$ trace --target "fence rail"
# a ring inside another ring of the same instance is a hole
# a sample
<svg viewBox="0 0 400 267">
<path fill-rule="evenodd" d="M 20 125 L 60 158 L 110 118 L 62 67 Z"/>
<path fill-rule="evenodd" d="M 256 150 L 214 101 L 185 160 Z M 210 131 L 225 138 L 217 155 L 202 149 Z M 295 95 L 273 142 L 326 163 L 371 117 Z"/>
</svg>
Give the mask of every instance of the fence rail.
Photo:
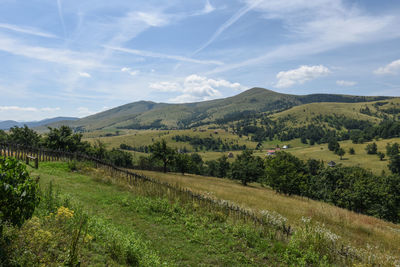
<svg viewBox="0 0 400 267">
<path fill-rule="evenodd" d="M 13 144 L 8 144 L 0 143 L 0 156 L 11 157 L 21 160 L 35 159 L 35 167 L 38 167 L 39 162 L 54 161 L 66 161 L 73 160 L 93 162 L 97 168 L 104 168 L 109 172 L 111 176 L 124 180 L 131 185 L 134 186 L 141 182 L 150 183 L 153 187 L 157 187 L 156 191 L 160 197 L 166 194 L 172 195 L 173 199 L 177 197 L 184 197 L 187 201 L 198 202 L 198 204 L 217 209 L 224 213 L 237 219 L 244 220 L 248 222 L 252 222 L 257 225 L 263 227 L 276 227 L 252 211 L 223 200 L 219 200 L 200 194 L 194 192 L 186 188 L 181 188 L 177 186 L 152 178 L 136 173 L 130 170 L 123 169 L 102 160 L 80 153 L 73 153 L 64 151 L 30 147 Z M 278 229 L 284 236 L 288 237 L 292 234 L 293 230 L 291 226 L 283 224 Z"/>
</svg>

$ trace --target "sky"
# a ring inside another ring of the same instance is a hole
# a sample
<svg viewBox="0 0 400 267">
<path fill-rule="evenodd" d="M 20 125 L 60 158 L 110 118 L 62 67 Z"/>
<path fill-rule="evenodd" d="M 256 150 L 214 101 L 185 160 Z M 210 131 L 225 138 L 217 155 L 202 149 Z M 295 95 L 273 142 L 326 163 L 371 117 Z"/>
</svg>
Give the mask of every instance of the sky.
<svg viewBox="0 0 400 267">
<path fill-rule="evenodd" d="M 84 0 L 0 0 L 0 120 L 32 121 L 59 116 L 83 117 L 121 105 L 142 100 L 172 103 L 194 102 L 232 96 L 253 87 L 261 87 L 283 93 L 294 94 L 330 93 L 340 94 L 400 96 L 400 1 L 396 0 L 284 0 L 170 0 L 166 1 L 146 0 Z"/>
</svg>

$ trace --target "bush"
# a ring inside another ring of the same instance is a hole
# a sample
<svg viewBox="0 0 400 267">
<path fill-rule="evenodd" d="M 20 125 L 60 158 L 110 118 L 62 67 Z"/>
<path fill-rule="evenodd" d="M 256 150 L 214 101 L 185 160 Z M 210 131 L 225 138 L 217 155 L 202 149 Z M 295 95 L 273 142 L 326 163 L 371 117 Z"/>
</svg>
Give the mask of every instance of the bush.
<svg viewBox="0 0 400 267">
<path fill-rule="evenodd" d="M 366 149 L 367 154 L 377 154 L 377 147 L 376 143 L 371 143 L 373 144 L 368 144 L 365 149 Z"/>
<path fill-rule="evenodd" d="M 30 219 L 39 201 L 38 186 L 37 182 L 30 178 L 25 166 L 20 162 L 12 158 L 0 158 L 0 231 L 1 229 L 1 223 L 8 222 L 16 226 L 21 226 L 25 220 Z"/>
</svg>

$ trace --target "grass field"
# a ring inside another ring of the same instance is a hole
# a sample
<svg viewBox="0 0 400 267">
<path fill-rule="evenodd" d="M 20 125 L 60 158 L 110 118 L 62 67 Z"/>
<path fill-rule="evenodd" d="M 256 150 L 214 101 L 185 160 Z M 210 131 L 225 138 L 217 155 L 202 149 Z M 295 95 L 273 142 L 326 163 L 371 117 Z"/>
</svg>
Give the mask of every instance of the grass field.
<svg viewBox="0 0 400 267">
<path fill-rule="evenodd" d="M 68 168 L 67 163 L 41 163 L 38 170 L 31 169 L 31 174 L 35 176 L 40 175 L 40 184 L 43 189 L 52 180 L 61 195 L 65 196 L 86 211 L 93 216 L 105 221 L 113 228 L 123 235 L 134 235 L 145 241 L 148 250 L 157 255 L 166 264 L 163 266 L 255 266 L 278 265 L 284 264 L 283 257 L 287 244 L 270 238 L 258 232 L 255 227 L 250 224 L 234 224 L 222 214 L 205 211 L 200 206 L 193 210 L 179 202 L 171 203 L 167 199 L 152 197 L 146 197 L 137 193 L 136 189 L 120 184 L 116 184 L 100 171 L 92 170 L 87 173 L 71 172 Z M 119 266 L 115 262 L 110 266 Z"/>
<path fill-rule="evenodd" d="M 182 175 L 171 173 L 166 174 L 148 171 L 137 171 L 146 175 L 202 193 L 214 196 L 215 198 L 228 200 L 258 212 L 265 210 L 277 212 L 287 218 L 290 224 L 295 225 L 300 224 L 303 216 L 310 217 L 314 220 L 323 224 L 329 229 L 357 248 L 365 248 L 371 245 L 374 254 L 387 253 L 393 255 L 400 255 L 400 226 L 371 217 L 359 214 L 324 203 L 296 196 L 288 197 L 277 193 L 270 189 L 261 187 L 257 184 L 252 184 L 246 188 L 237 182 L 225 179 L 192 175 Z"/>
<path fill-rule="evenodd" d="M 240 145 L 244 144 L 250 148 L 255 148 L 256 143 L 252 142 L 246 137 L 241 138 L 238 136 L 220 129 L 206 129 L 205 127 L 203 131 L 197 130 L 196 131 L 192 130 L 126 130 L 122 132 L 123 134 L 119 136 L 115 136 L 105 137 L 106 136 L 99 137 L 99 135 L 104 135 L 103 131 L 95 133 L 85 133 L 84 140 L 91 142 L 94 142 L 94 140 L 99 139 L 111 148 L 118 147 L 122 143 L 132 146 L 137 146 L 150 145 L 154 142 L 163 139 L 167 141 L 170 146 L 177 148 L 182 148 L 185 146 L 189 149 L 194 149 L 190 144 L 181 142 L 176 142 L 171 138 L 177 135 L 182 135 L 197 136 L 201 138 L 211 137 L 216 139 L 219 138 L 223 141 L 230 142 L 236 142 Z"/>
<path fill-rule="evenodd" d="M 104 169 L 96 169 L 90 163 L 41 162 L 39 169 L 27 168 L 32 177 L 40 177 L 40 186 L 44 191 L 52 181 L 62 199 L 61 203 L 70 209 L 86 213 L 90 219 L 89 233 L 93 242 L 82 244 L 82 267 L 93 263 L 97 266 L 107 262 L 108 266 L 126 266 L 133 259 L 137 262 L 147 262 L 146 266 L 175 266 L 327 266 L 329 262 L 338 265 L 346 265 L 350 263 L 378 264 L 384 266 L 392 266 L 400 252 L 400 225 L 385 222 L 375 218 L 358 214 L 323 203 L 299 197 L 287 197 L 255 183 L 245 187 L 234 181 L 210 177 L 141 171 L 147 176 L 221 200 L 230 202 L 252 211 L 262 217 L 268 215 L 270 224 L 266 228 L 257 226 L 252 220 L 244 220 L 231 215 L 203 202 L 197 202 L 193 199 L 170 193 L 169 189 L 159 191 L 160 185 L 146 182 L 127 183 L 124 177 L 113 177 Z M 40 238 L 40 246 L 57 246 L 57 255 L 67 255 L 68 239 L 59 237 L 61 233 L 55 228 L 60 221 L 42 210 L 36 213 L 34 218 L 28 221 L 19 234 L 16 253 L 24 253 L 23 244 L 28 240 L 30 249 L 43 249 L 35 246 L 36 235 L 30 237 L 32 231 L 39 229 L 41 235 L 48 235 L 52 243 Z M 275 225 L 283 223 L 294 227 L 294 235 L 286 236 Z M 49 264 L 59 262 L 60 258 L 45 258 L 39 261 Z M 48 206 L 48 194 L 44 193 L 41 205 Z M 57 242 L 58 238 L 65 243 L 61 247 Z M 42 251 L 50 257 L 52 252 Z"/>
<path fill-rule="evenodd" d="M 378 148 L 378 151 L 382 152 L 386 154 L 386 145 L 389 143 L 400 143 L 400 138 L 393 138 L 391 139 L 383 139 L 376 141 L 366 142 L 363 144 L 353 144 L 350 140 L 339 142 L 341 147 L 346 151 L 346 154 L 344 155 L 342 160 L 340 160 L 340 157 L 328 149 L 328 145 L 324 144 L 304 147 L 295 147 L 288 149 L 288 153 L 289 152 L 298 157 L 304 160 L 306 160 L 310 158 L 322 160 L 326 163 L 332 160 L 345 166 L 359 166 L 363 168 L 371 170 L 374 174 L 380 174 L 384 171 L 389 174 L 389 170 L 387 166 L 389 162 L 387 157 L 383 160 L 381 162 L 377 155 L 371 155 L 366 153 L 365 147 L 369 144 L 375 142 Z M 356 153 L 352 156 L 349 152 L 349 148 L 353 147 Z"/>
<path fill-rule="evenodd" d="M 384 171 L 388 173 L 388 159 L 387 157 L 380 161 L 377 155 L 370 155 L 366 153 L 365 148 L 369 143 L 376 142 L 379 151 L 386 153 L 386 145 L 389 143 L 400 143 L 400 138 L 394 138 L 390 139 L 381 139 L 376 141 L 366 142 L 363 144 L 354 144 L 349 140 L 339 142 L 346 153 L 341 161 L 339 156 L 330 151 L 327 144 L 315 144 L 313 146 L 301 143 L 299 138 L 288 141 L 282 141 L 276 140 L 263 142 L 262 150 L 255 150 L 254 154 L 264 158 L 268 150 L 277 146 L 282 147 L 287 144 L 291 147 L 285 151 L 289 152 L 303 160 L 312 159 L 322 160 L 326 163 L 332 160 L 345 166 L 359 166 L 363 168 L 369 169 L 376 174 L 380 174 Z M 203 132 L 190 130 L 173 130 L 167 131 L 147 130 L 143 131 L 135 130 L 126 130 L 118 136 L 100 137 L 98 135 L 104 135 L 104 131 L 86 134 L 84 139 L 92 143 L 96 140 L 100 140 L 106 144 L 108 148 L 117 148 L 123 143 L 135 147 L 146 145 L 150 145 L 154 142 L 165 139 L 169 146 L 182 149 L 184 147 L 193 151 L 193 147 L 188 142 L 176 142 L 171 138 L 176 135 L 187 135 L 192 136 L 220 138 L 224 141 L 229 142 L 237 142 L 241 145 L 245 144 L 248 148 L 253 149 L 256 147 L 256 143 L 251 141 L 246 137 L 240 137 L 220 129 L 216 130 L 219 134 L 214 134 L 215 130 L 210 129 Z M 230 152 L 198 151 L 199 155 L 201 155 L 204 161 L 217 159 L 224 155 L 226 155 Z M 149 155 L 141 152 L 130 151 L 136 160 L 142 155 Z M 354 155 L 349 154 L 349 148 L 353 147 L 355 151 Z M 232 151 L 235 157 L 242 151 Z M 234 157 L 228 160 L 233 161 Z"/>
</svg>

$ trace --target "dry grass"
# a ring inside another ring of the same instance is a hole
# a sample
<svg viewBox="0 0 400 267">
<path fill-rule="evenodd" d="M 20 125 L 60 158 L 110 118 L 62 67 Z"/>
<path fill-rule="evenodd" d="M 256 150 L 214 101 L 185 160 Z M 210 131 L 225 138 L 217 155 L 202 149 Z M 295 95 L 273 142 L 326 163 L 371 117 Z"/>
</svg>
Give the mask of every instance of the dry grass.
<svg viewBox="0 0 400 267">
<path fill-rule="evenodd" d="M 371 155 L 366 153 L 365 147 L 370 143 L 374 142 L 377 144 L 378 150 L 386 154 L 386 145 L 389 143 L 400 143 L 400 138 L 394 138 L 392 139 L 387 139 L 375 141 L 367 142 L 363 144 L 354 144 L 349 140 L 340 142 L 340 146 L 346 151 L 346 153 L 341 161 L 340 157 L 328 149 L 328 145 L 324 144 L 304 147 L 295 147 L 287 150 L 291 153 L 301 159 L 306 160 L 310 158 L 322 160 L 326 163 L 332 160 L 345 166 L 359 166 L 366 169 L 370 170 L 376 174 L 380 175 L 384 171 L 389 174 L 389 170 L 387 166 L 390 161 L 386 158 L 381 162 L 377 155 Z M 352 155 L 349 154 L 349 149 L 350 147 L 354 148 L 356 154 Z"/>
<path fill-rule="evenodd" d="M 290 224 L 294 225 L 298 224 L 303 216 L 311 217 L 315 220 L 326 225 L 328 229 L 337 234 L 357 248 L 366 248 L 368 243 L 371 247 L 372 253 L 377 255 L 381 254 L 400 255 L 400 225 L 398 225 L 371 217 L 359 214 L 324 203 L 295 196 L 290 197 L 278 194 L 268 188 L 264 188 L 257 184 L 245 187 L 231 180 L 193 175 L 182 175 L 171 173 L 166 174 L 148 171 L 137 171 L 143 174 L 173 184 L 201 193 L 214 196 L 219 199 L 228 200 L 242 206 L 253 210 L 257 212 L 264 210 L 275 211 L 288 218 Z"/>
<path fill-rule="evenodd" d="M 256 143 L 252 142 L 246 137 L 241 138 L 238 136 L 220 129 L 203 129 L 206 130 L 203 132 L 191 130 L 125 130 L 121 132 L 119 136 L 113 136 L 105 137 L 103 132 L 89 133 L 85 133 L 84 140 L 92 143 L 98 139 L 105 143 L 110 148 L 120 147 L 118 146 L 123 143 L 135 147 L 147 145 L 150 145 L 154 142 L 164 139 L 166 140 L 169 146 L 176 148 L 182 148 L 185 146 L 189 149 L 194 149 L 188 142 L 175 142 L 172 137 L 179 135 L 197 136 L 201 138 L 211 137 L 216 139 L 220 137 L 222 141 L 229 142 L 236 142 L 240 145 L 244 144 L 250 148 L 255 148 Z M 219 132 L 216 135 L 215 131 Z"/>
</svg>

